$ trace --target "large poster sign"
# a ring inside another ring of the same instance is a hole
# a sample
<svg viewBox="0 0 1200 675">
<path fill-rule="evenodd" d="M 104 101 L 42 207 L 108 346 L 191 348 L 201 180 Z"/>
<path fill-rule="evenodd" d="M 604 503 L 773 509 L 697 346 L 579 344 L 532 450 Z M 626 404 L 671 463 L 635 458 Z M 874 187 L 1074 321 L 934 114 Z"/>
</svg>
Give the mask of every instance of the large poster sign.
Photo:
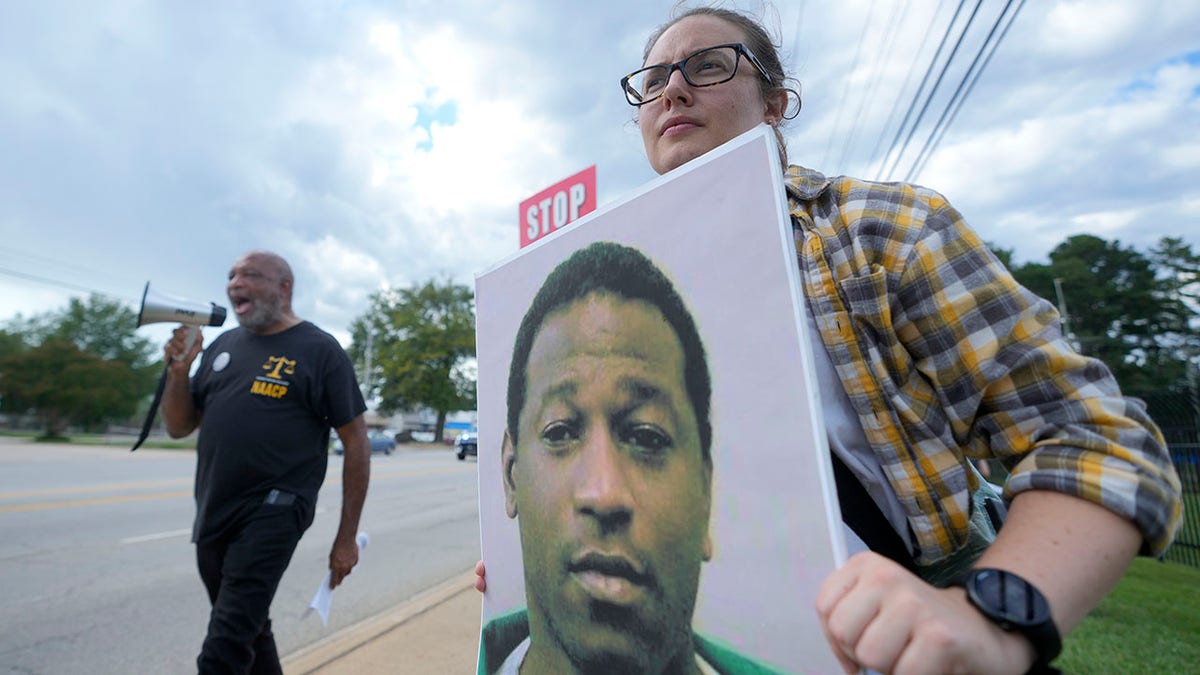
<svg viewBox="0 0 1200 675">
<path fill-rule="evenodd" d="M 597 204 L 596 189 L 596 170 L 594 165 L 551 186 L 520 203 L 519 210 L 520 247 L 522 248 L 595 210 Z"/>
<path fill-rule="evenodd" d="M 786 672 L 842 672 L 823 636 L 814 607 L 818 585 L 846 556 L 804 315 L 795 254 L 774 136 L 764 125 L 649 183 L 634 194 L 515 254 L 476 278 L 479 429 L 479 490 L 482 545 L 488 589 L 483 598 L 479 672 L 561 672 L 567 663 L 585 663 L 606 672 L 648 672 L 696 664 L 716 672 L 757 672 L 755 666 Z"/>
</svg>

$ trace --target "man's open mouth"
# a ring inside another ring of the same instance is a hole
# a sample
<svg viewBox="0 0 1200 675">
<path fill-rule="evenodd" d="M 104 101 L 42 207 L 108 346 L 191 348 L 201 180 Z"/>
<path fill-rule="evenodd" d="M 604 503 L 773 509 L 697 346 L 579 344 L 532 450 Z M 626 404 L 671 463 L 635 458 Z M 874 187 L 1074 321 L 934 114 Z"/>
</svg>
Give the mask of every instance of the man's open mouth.
<svg viewBox="0 0 1200 675">
<path fill-rule="evenodd" d="M 253 302 L 249 298 L 243 297 L 231 298 L 231 303 L 236 314 L 242 314 L 249 311 L 253 308 Z"/>
</svg>

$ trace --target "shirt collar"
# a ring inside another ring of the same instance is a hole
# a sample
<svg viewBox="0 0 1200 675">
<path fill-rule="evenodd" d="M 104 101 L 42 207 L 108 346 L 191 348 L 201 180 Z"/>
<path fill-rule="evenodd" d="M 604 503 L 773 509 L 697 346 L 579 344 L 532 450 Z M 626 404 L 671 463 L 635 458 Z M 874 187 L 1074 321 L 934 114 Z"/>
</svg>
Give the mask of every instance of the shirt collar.
<svg viewBox="0 0 1200 675">
<path fill-rule="evenodd" d="M 789 199 L 795 201 L 814 201 L 822 191 L 829 187 L 830 181 L 825 175 L 815 170 L 809 169 L 796 165 L 790 165 L 786 173 L 786 189 Z"/>
</svg>

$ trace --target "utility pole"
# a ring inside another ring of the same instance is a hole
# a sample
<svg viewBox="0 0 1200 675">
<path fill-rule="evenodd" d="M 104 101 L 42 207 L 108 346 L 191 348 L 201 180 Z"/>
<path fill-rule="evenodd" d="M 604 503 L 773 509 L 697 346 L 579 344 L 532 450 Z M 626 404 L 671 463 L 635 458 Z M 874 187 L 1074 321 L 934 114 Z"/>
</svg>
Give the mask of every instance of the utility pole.
<svg viewBox="0 0 1200 675">
<path fill-rule="evenodd" d="M 371 376 L 373 343 L 373 331 L 368 327 L 366 338 L 366 348 L 364 354 L 363 379 L 362 385 L 364 398 L 369 398 Z"/>
<path fill-rule="evenodd" d="M 1076 351 L 1082 353 L 1081 346 L 1070 325 L 1070 319 L 1068 314 L 1061 282 L 1061 279 L 1056 277 L 1053 281 L 1056 292 L 1059 310 L 1063 327 L 1063 333 L 1069 344 Z"/>
</svg>

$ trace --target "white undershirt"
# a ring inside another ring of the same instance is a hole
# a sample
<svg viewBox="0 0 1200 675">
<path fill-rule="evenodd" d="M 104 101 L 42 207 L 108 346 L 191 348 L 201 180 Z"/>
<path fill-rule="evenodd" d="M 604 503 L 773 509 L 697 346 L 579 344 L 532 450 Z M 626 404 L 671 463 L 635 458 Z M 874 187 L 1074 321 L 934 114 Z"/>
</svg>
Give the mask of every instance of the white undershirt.
<svg viewBox="0 0 1200 675">
<path fill-rule="evenodd" d="M 518 675 L 531 643 L 531 639 L 527 636 L 508 656 L 495 675 Z M 697 654 L 695 657 L 696 663 L 702 675 L 720 675 L 713 666 Z"/>
<path fill-rule="evenodd" d="M 860 425 L 859 419 L 844 389 L 826 350 L 811 310 L 806 301 L 804 312 L 814 359 L 826 430 L 831 449 L 855 475 L 911 553 L 913 545 L 905 512 L 871 448 Z M 847 526 L 844 531 L 851 533 Z"/>
</svg>

